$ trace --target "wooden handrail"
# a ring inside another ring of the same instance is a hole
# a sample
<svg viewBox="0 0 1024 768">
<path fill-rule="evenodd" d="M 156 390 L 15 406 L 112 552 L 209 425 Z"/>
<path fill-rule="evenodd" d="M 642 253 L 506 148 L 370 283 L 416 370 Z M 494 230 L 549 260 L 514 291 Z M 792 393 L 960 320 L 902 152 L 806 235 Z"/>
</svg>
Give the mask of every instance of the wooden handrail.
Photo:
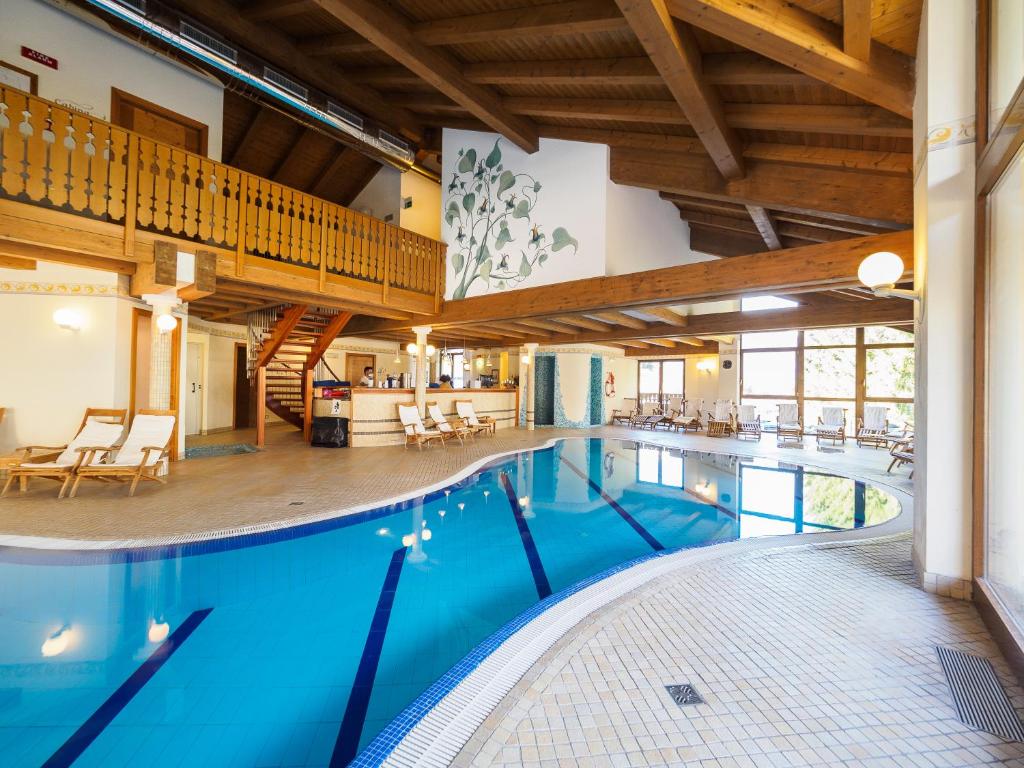
<svg viewBox="0 0 1024 768">
<path fill-rule="evenodd" d="M 125 256 L 131 256 L 135 230 L 145 230 L 226 249 L 236 253 L 236 275 L 244 276 L 245 264 L 253 258 L 272 269 L 275 262 L 311 270 L 322 286 L 330 274 L 378 284 L 384 301 L 389 290 L 399 289 L 429 296 L 443 296 L 445 244 L 300 191 L 152 139 L 13 88 L 0 85 L 0 196 L 124 226 Z"/>
</svg>

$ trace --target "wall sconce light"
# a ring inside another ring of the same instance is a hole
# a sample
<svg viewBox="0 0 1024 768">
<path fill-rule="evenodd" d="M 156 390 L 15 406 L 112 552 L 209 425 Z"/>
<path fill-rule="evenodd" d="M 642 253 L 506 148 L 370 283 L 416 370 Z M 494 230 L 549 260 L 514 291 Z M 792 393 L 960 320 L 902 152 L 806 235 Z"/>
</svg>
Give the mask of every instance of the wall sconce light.
<svg viewBox="0 0 1024 768">
<path fill-rule="evenodd" d="M 406 352 L 415 357 L 418 353 L 418 348 L 415 342 L 410 342 L 406 347 Z"/>
<path fill-rule="evenodd" d="M 522 354 L 520 360 L 523 366 L 529 366 L 530 358 L 528 354 Z"/>
<path fill-rule="evenodd" d="M 71 626 L 66 624 L 45 639 L 41 647 L 41 652 L 43 657 L 52 657 L 62 654 L 67 648 L 70 640 Z"/>
<path fill-rule="evenodd" d="M 697 362 L 696 366 L 697 370 L 705 373 L 709 373 L 714 369 L 716 365 L 714 360 L 708 359 L 702 359 Z"/>
<path fill-rule="evenodd" d="M 60 328 L 72 331 L 77 331 L 81 329 L 82 325 L 82 317 L 77 311 L 69 308 L 57 309 L 53 314 L 53 320 Z"/>
<path fill-rule="evenodd" d="M 162 333 L 170 333 L 177 327 L 177 320 L 168 310 L 163 314 L 159 314 L 156 319 L 156 323 L 158 330 Z"/>
<path fill-rule="evenodd" d="M 484 360 L 483 356 L 478 356 L 475 358 L 476 366 L 478 369 L 482 369 L 484 365 Z"/>
<path fill-rule="evenodd" d="M 432 357 L 436 354 L 436 349 L 432 344 L 427 344 L 425 348 L 425 352 L 427 357 Z"/>
<path fill-rule="evenodd" d="M 861 282 L 873 291 L 876 296 L 883 297 L 896 297 L 920 301 L 921 295 L 916 291 L 895 288 L 895 283 L 903 276 L 904 266 L 902 259 L 893 252 L 881 251 L 869 255 L 861 263 L 858 269 L 858 277 Z"/>
</svg>

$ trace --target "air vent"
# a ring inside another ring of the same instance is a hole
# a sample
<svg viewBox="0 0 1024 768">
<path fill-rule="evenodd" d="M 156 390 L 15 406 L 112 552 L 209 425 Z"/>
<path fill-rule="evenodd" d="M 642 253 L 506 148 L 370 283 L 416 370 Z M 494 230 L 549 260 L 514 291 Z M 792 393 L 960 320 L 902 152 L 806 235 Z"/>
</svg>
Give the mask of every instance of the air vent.
<svg viewBox="0 0 1024 768">
<path fill-rule="evenodd" d="M 354 112 L 332 102 L 328 100 L 327 107 L 327 112 L 332 116 L 352 126 L 358 130 L 362 130 L 364 125 L 364 120 L 362 116 Z"/>
<path fill-rule="evenodd" d="M 265 66 L 264 71 L 264 79 L 278 87 L 304 100 L 308 100 L 308 89 L 304 86 L 293 80 Z"/>
<path fill-rule="evenodd" d="M 184 38 L 209 51 L 237 65 L 238 57 L 237 50 L 199 28 L 187 22 L 182 20 L 179 27 L 180 35 Z"/>
<path fill-rule="evenodd" d="M 411 153 L 411 148 L 407 142 L 381 129 L 378 135 L 381 142 L 396 152 L 407 155 Z"/>
<path fill-rule="evenodd" d="M 135 11 L 141 15 L 146 15 L 147 9 L 146 0 L 116 0 L 117 3 L 125 7 Z"/>
</svg>

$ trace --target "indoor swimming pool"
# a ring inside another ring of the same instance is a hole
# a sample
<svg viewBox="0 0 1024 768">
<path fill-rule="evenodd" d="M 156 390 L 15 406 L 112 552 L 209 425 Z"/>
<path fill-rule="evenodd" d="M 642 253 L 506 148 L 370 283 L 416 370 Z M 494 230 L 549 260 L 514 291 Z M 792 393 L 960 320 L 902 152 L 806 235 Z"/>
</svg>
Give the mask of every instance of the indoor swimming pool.
<svg viewBox="0 0 1024 768">
<path fill-rule="evenodd" d="M 515 618 L 545 599 L 552 605 L 575 584 L 628 562 L 677 550 L 750 537 L 839 530 L 879 524 L 900 514 L 896 497 L 870 484 L 779 461 L 672 449 L 619 439 L 562 439 L 542 449 L 494 459 L 459 482 L 417 498 L 365 512 L 271 532 L 171 546 L 110 551 L 0 549 L 0 759 L 3 766 L 342 766 L 355 760 L 372 765 L 403 732 L 386 726 L 400 714 L 421 711 L 424 691 L 482 642 L 501 638 Z"/>
</svg>

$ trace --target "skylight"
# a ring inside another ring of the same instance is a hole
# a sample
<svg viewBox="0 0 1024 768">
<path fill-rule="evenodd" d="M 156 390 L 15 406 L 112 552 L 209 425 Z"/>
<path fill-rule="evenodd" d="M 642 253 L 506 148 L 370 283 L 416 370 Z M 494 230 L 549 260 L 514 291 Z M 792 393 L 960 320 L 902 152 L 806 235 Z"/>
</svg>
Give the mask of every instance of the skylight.
<svg viewBox="0 0 1024 768">
<path fill-rule="evenodd" d="M 756 296 L 743 298 L 741 301 L 741 310 L 745 312 L 772 309 L 792 308 L 798 306 L 798 303 L 789 299 L 769 295 L 767 296 Z"/>
</svg>

